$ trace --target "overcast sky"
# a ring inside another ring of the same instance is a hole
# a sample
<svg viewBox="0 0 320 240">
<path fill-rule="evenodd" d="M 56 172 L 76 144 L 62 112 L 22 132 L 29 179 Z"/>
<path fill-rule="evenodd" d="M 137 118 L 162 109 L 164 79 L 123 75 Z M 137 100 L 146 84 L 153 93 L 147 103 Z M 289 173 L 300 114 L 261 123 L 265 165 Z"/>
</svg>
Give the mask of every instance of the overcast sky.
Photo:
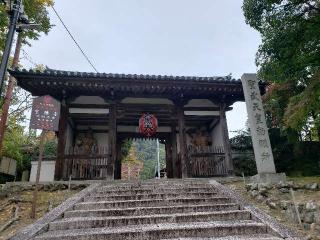
<svg viewBox="0 0 320 240">
<path fill-rule="evenodd" d="M 55 0 L 55 7 L 69 29 L 92 61 L 99 72 L 117 73 L 211 76 L 226 75 L 230 73 L 236 78 L 240 78 L 243 73 L 256 72 L 256 67 L 254 63 L 256 51 L 261 40 L 259 35 L 245 23 L 241 8 L 242 0 L 99 0 Z M 33 67 L 31 60 L 35 63 L 42 64 L 55 69 L 78 71 L 94 71 L 74 44 L 57 18 L 50 8 L 50 15 L 52 24 L 56 25 L 47 36 L 42 36 L 39 41 L 32 42 L 32 47 L 24 47 L 31 59 L 22 59 L 22 63 L 25 68 Z M 233 111 L 227 113 L 230 136 L 234 135 L 232 131 L 244 128 L 247 117 L 244 103 L 235 103 Z"/>
</svg>

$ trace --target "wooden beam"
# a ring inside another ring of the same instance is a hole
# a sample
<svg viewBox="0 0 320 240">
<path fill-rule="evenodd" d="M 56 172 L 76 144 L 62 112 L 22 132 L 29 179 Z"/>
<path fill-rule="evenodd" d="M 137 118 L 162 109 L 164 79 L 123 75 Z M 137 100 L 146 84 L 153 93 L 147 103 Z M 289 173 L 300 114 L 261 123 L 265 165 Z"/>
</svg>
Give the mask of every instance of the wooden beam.
<svg viewBox="0 0 320 240">
<path fill-rule="evenodd" d="M 114 174 L 114 179 L 121 179 L 121 160 L 122 156 L 121 151 L 122 145 L 122 141 L 119 141 L 119 139 L 117 139 L 117 147 L 116 145 L 117 153 L 117 158 L 116 158 Z"/>
<path fill-rule="evenodd" d="M 81 113 L 69 113 L 69 116 L 73 118 L 108 118 L 109 116 L 109 114 L 97 114 Z"/>
<path fill-rule="evenodd" d="M 186 132 L 185 125 L 184 112 L 182 106 L 178 106 L 177 109 L 178 124 L 179 136 L 180 155 L 181 176 L 183 178 L 187 178 L 188 176 L 186 154 L 187 149 L 186 148 L 186 137 L 185 130 Z"/>
<path fill-rule="evenodd" d="M 225 110 L 226 106 L 225 104 L 221 104 L 220 107 L 220 121 L 222 133 L 224 148 L 225 152 L 225 156 L 226 166 L 228 170 L 228 174 L 231 175 L 233 174 L 234 170 L 231 152 L 231 148 L 229 139 L 228 128 L 226 118 Z"/>
<path fill-rule="evenodd" d="M 66 140 L 66 131 L 68 119 L 68 109 L 64 102 L 61 105 L 60 116 L 59 125 L 58 138 L 57 155 L 57 159 L 55 165 L 55 172 L 54 176 L 55 180 L 61 180 L 63 176 L 63 169 L 64 159 Z"/>
<path fill-rule="evenodd" d="M 173 178 L 173 169 L 172 152 L 172 145 L 171 138 L 167 138 L 169 139 L 166 139 L 165 145 L 166 161 L 166 169 L 167 177 L 169 178 Z"/>
<path fill-rule="evenodd" d="M 109 131 L 108 130 L 98 129 L 92 129 L 90 130 L 94 133 L 108 133 Z M 83 130 L 79 129 L 81 130 L 75 130 L 79 133 L 86 133 L 89 131 L 87 130 Z"/>
<path fill-rule="evenodd" d="M 109 108 L 109 104 L 105 103 L 107 104 L 81 104 L 71 103 L 73 104 L 69 104 L 69 108 L 94 108 L 107 109 Z"/>
<path fill-rule="evenodd" d="M 117 146 L 116 148 L 117 142 L 117 131 L 116 112 L 116 107 L 115 103 L 112 103 L 110 107 L 109 127 L 109 144 L 110 160 L 107 166 L 107 179 L 112 180 L 114 179 L 114 175 L 115 165 L 117 153 Z"/>
<path fill-rule="evenodd" d="M 172 131 L 171 132 L 170 136 L 171 140 L 172 152 L 172 164 L 173 178 L 178 178 L 180 174 L 179 173 L 178 163 L 177 161 L 178 157 L 177 148 L 177 138 L 176 125 L 174 122 L 171 126 Z"/>
<path fill-rule="evenodd" d="M 169 104 L 157 104 L 139 103 L 119 103 L 117 107 L 117 109 L 142 109 L 140 110 L 147 109 L 155 109 L 170 110 L 174 110 L 174 107 L 176 106 Z"/>
</svg>

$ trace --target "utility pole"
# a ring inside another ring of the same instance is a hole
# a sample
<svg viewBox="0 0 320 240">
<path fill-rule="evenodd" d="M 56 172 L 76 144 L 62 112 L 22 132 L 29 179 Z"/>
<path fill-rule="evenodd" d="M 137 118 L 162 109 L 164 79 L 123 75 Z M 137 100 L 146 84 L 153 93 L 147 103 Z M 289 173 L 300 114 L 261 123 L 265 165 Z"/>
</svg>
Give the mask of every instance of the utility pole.
<svg viewBox="0 0 320 240">
<path fill-rule="evenodd" d="M 8 6 L 10 7 L 9 15 L 10 13 L 9 29 L 7 34 L 7 38 L 5 46 L 3 53 L 0 69 L 0 95 L 2 94 L 3 84 L 4 86 L 4 81 L 7 69 L 12 44 L 14 37 L 15 32 L 17 27 L 17 23 L 19 18 L 22 2 L 22 0 L 15 0 L 15 2 L 12 6 Z"/>
<path fill-rule="evenodd" d="M 22 0 L 15 0 L 13 5 L 9 4 L 10 24 L 5 48 L 1 64 L 0 87 L 0 95 L 2 94 L 2 90 L 5 77 L 7 69 L 8 61 L 10 55 L 11 47 L 13 40 L 15 31 L 19 32 L 18 33 L 15 51 L 12 64 L 13 69 L 17 67 L 19 62 L 20 52 L 22 45 L 22 31 L 25 29 L 29 30 L 38 28 L 39 24 L 29 23 L 28 18 L 25 14 L 22 2 Z M 10 76 L 9 77 L 7 89 L 2 107 L 2 110 L 0 122 L 0 156 L 2 156 L 2 150 L 3 146 L 4 134 L 6 129 L 6 125 L 8 117 L 9 108 L 12 100 L 14 87 L 15 87 L 15 81 L 14 77 Z"/>
<path fill-rule="evenodd" d="M 12 100 L 14 87 L 15 85 L 15 80 L 13 76 L 9 76 L 8 85 L 3 105 L 2 106 L 2 110 L 0 124 L 0 156 L 2 156 L 2 152 L 4 136 L 7 121 L 10 104 Z M 12 64 L 13 69 L 17 67 L 19 62 L 20 50 L 21 50 L 22 42 L 22 36 L 21 32 L 19 32 L 16 43 L 16 46 Z"/>
</svg>

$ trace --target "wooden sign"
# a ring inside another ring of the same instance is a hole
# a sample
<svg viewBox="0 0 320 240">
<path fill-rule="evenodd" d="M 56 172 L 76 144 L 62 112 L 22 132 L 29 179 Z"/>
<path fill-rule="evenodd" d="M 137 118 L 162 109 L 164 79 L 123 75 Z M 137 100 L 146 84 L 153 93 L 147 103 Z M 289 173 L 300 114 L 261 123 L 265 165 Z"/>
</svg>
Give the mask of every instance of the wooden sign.
<svg viewBox="0 0 320 240">
<path fill-rule="evenodd" d="M 58 131 L 59 122 L 60 108 L 60 102 L 48 95 L 44 96 L 42 96 L 34 99 L 33 102 L 32 112 L 31 113 L 30 128 L 35 129 L 40 129 L 54 131 Z"/>
<path fill-rule="evenodd" d="M 45 136 L 48 131 L 58 131 L 59 124 L 60 108 L 60 102 L 59 102 L 47 94 L 46 96 L 42 96 L 34 99 L 32 108 L 30 124 L 30 128 L 37 129 L 43 129 L 40 137 L 39 150 L 39 154 L 37 171 L 35 187 L 33 194 L 33 198 L 31 212 L 31 218 L 36 218 L 37 195 L 38 195 L 39 182 L 41 169 L 41 164 L 43 156 L 44 150 L 44 146 Z"/>
</svg>

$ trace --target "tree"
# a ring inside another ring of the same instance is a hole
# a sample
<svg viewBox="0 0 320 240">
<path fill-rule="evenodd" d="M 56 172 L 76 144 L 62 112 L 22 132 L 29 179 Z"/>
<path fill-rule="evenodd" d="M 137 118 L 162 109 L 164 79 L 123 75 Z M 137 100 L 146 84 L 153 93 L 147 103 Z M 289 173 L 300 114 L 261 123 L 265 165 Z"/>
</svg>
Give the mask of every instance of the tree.
<svg viewBox="0 0 320 240">
<path fill-rule="evenodd" d="M 19 33 L 21 40 L 22 44 L 20 45 L 18 50 L 25 45 L 31 45 L 29 40 L 38 40 L 42 32 L 43 33 L 48 34 L 48 33 L 52 27 L 47 9 L 54 4 L 54 0 L 24 0 L 23 3 L 25 12 L 28 17 L 30 22 L 33 23 L 39 24 L 38 28 L 26 30 L 26 29 Z M 6 39 L 6 35 L 8 30 L 9 18 L 7 11 L 6 4 L 2 1 L 0 1 L 0 57 L 3 51 Z M 18 97 L 21 95 L 21 89 L 13 86 L 14 91 L 10 101 L 11 101 L 11 105 L 21 106 L 21 101 L 26 100 L 25 98 L 22 99 Z M 24 114 L 24 111 L 20 111 L 20 109 L 15 108 L 15 114 L 20 113 Z M 14 67 L 18 66 L 19 57 L 19 53 L 17 57 L 17 62 Z M 1 107 L 3 104 L 3 96 L 1 99 Z M 10 59 L 9 64 L 11 66 L 12 59 Z M 6 80 L 5 85 L 8 84 Z M 5 91 L 2 92 L 5 93 Z"/>
<path fill-rule="evenodd" d="M 313 0 L 244 0 L 243 9 L 246 23 L 261 33 L 262 39 L 262 43 L 259 48 L 256 57 L 256 63 L 259 68 L 258 74 L 260 78 L 272 83 L 271 88 L 266 98 L 267 109 L 273 122 L 279 127 L 285 129 L 294 129 L 301 132 L 305 126 L 309 126 L 313 132 L 317 132 L 317 138 L 319 141 L 320 133 L 320 110 L 319 106 L 320 88 L 319 79 L 320 81 L 320 5 L 319 1 Z"/>
<path fill-rule="evenodd" d="M 140 139 L 133 141 L 133 146 L 135 146 L 137 153 L 138 159 L 140 159 L 144 162 L 143 171 L 141 174 L 141 178 L 143 179 L 147 179 L 154 178 L 155 176 L 156 167 L 157 163 L 157 155 L 156 157 L 157 149 L 157 145 L 155 140 L 151 140 Z M 166 164 L 165 161 L 165 148 L 164 144 L 160 144 L 160 167 L 161 169 L 165 168 Z"/>
<path fill-rule="evenodd" d="M 39 24 L 38 28 L 30 30 L 26 30 L 20 31 L 17 38 L 17 42 L 15 52 L 12 63 L 12 68 L 17 68 L 19 61 L 20 50 L 23 44 L 28 44 L 30 45 L 28 41 L 32 39 L 35 40 L 40 36 L 40 32 L 43 32 L 47 34 L 51 27 L 50 21 L 46 7 L 51 6 L 54 2 L 51 0 L 25 0 L 24 3 L 25 11 L 30 21 Z M 2 103 L 2 108 L 0 126 L 0 156 L 2 152 L 3 141 L 5 134 L 6 125 L 8 117 L 9 108 L 12 103 L 18 102 L 18 104 L 14 111 L 16 116 L 21 118 L 21 116 L 27 108 L 23 108 L 22 105 L 23 101 L 28 101 L 28 98 L 19 98 L 19 95 L 15 94 L 19 92 L 19 88 L 15 88 L 15 80 L 11 75 L 8 82 L 4 100 Z M 5 11 L 6 9 L 3 2 L 0 8 L 0 19 L 4 21 L 0 21 L 0 29 L 6 29 L 5 26 L 8 22 L 8 16 Z M 2 50 L 5 42 L 5 34 L 0 35 L 0 50 Z M 30 106 L 30 103 L 25 105 Z"/>
<path fill-rule="evenodd" d="M 24 30 L 23 35 L 24 44 L 30 44 L 29 40 L 35 40 L 39 39 L 41 33 L 49 34 L 48 33 L 52 27 L 50 23 L 50 20 L 47 8 L 54 4 L 54 0 L 24 0 L 23 3 L 25 12 L 30 22 L 40 24 L 39 28 L 31 30 Z M 0 6 L 0 51 L 2 51 L 4 47 L 6 37 L 7 29 L 9 22 L 9 17 L 6 11 L 6 4 L 1 1 Z"/>
<path fill-rule="evenodd" d="M 233 160 L 235 171 L 235 175 L 240 176 L 242 175 L 242 173 L 246 176 L 251 176 L 256 174 L 257 173 L 256 164 L 254 159 L 252 142 L 249 129 L 245 130 L 247 131 L 238 131 L 236 136 L 230 139 L 230 142 L 231 148 L 233 152 Z"/>
</svg>

